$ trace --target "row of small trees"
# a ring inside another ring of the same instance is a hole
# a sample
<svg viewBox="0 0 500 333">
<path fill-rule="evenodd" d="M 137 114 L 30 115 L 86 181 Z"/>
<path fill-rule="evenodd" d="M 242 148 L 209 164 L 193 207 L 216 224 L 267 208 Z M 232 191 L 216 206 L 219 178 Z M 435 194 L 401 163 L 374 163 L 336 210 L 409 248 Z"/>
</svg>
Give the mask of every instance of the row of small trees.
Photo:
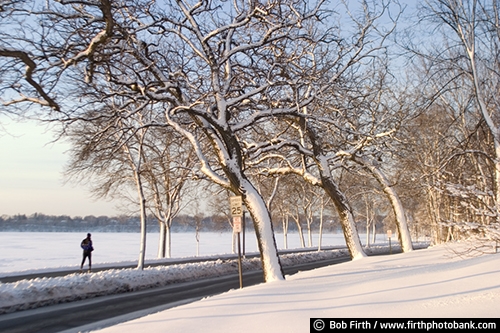
<svg viewBox="0 0 500 333">
<path fill-rule="evenodd" d="M 335 207 L 352 259 L 366 256 L 356 229 L 354 203 L 364 201 L 364 221 L 373 220 L 373 200 L 383 198 L 389 205 L 403 251 L 413 250 L 407 221 L 430 218 L 437 240 L 445 222 L 450 227 L 481 214 L 480 226 L 498 226 L 498 190 L 500 179 L 500 144 L 496 92 L 498 77 L 496 3 L 441 1 L 427 1 L 425 20 L 442 22 L 457 34 L 457 39 L 442 37 L 456 45 L 424 43 L 428 49 L 420 50 L 409 33 L 389 44 L 404 8 L 395 1 L 342 2 L 336 5 L 322 1 L 284 0 L 186 1 L 91 1 L 69 0 L 37 2 L 13 0 L 1 5 L 0 87 L 5 106 L 17 114 L 29 115 L 58 124 L 60 137 L 70 140 L 72 147 L 68 176 L 91 185 L 96 196 L 127 196 L 134 186 L 142 224 L 139 269 L 144 265 L 147 215 L 152 212 L 162 227 L 163 244 L 169 244 L 171 220 L 181 209 L 182 197 L 192 192 L 196 198 L 200 179 L 242 198 L 254 224 L 266 282 L 283 278 L 274 236 L 271 211 L 286 218 L 294 215 L 294 195 L 311 202 L 304 215 L 312 222 L 312 201 L 317 198 Z M 418 66 L 408 66 L 408 78 L 395 77 L 391 49 L 406 50 Z M 447 130 L 446 135 L 431 128 L 443 125 Z M 405 214 L 403 202 L 413 210 Z M 289 181 L 302 186 L 286 186 Z"/>
</svg>

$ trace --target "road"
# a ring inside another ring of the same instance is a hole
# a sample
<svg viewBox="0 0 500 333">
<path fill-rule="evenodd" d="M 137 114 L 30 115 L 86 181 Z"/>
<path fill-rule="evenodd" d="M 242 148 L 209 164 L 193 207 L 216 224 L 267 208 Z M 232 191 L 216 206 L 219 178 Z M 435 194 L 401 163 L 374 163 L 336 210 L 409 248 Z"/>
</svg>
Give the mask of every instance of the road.
<svg viewBox="0 0 500 333">
<path fill-rule="evenodd" d="M 205 297 L 222 293 L 230 290 L 239 288 L 239 280 L 237 275 L 230 275 L 222 277 L 212 278 L 183 283 L 179 283 L 159 288 L 110 296 L 106 296 L 69 303 L 0 315 L 0 333 L 59 332 L 67 330 L 72 331 L 86 326 L 95 328 L 95 323 L 103 321 L 102 327 L 111 325 L 124 321 L 124 315 L 128 320 L 132 317 L 139 317 L 162 310 L 201 299 Z M 298 272 L 349 261 L 349 256 L 341 257 L 293 266 L 284 268 L 285 274 L 290 275 Z M 243 287 L 257 284 L 263 282 L 263 276 L 262 271 L 243 272 Z"/>
</svg>

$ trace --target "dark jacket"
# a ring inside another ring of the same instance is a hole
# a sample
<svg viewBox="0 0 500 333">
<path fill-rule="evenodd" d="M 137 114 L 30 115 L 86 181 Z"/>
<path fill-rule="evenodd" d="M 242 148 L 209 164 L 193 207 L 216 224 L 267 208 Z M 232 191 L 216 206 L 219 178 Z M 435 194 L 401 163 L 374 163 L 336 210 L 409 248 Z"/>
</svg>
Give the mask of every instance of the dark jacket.
<svg viewBox="0 0 500 333">
<path fill-rule="evenodd" d="M 85 251 L 90 252 L 94 250 L 92 245 L 92 241 L 90 239 L 86 238 L 81 242 L 81 248 Z"/>
</svg>

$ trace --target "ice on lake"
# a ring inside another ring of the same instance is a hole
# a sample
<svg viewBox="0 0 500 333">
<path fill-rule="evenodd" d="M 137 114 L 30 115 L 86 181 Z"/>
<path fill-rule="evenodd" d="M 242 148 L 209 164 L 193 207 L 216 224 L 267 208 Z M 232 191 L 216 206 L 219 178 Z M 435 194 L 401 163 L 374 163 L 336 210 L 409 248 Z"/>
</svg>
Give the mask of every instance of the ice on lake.
<svg viewBox="0 0 500 333">
<path fill-rule="evenodd" d="M 0 252 L 2 256 L 0 263 L 0 273 L 66 267 L 75 268 L 79 267 L 82 256 L 80 242 L 86 237 L 86 233 L 48 232 L 0 232 Z M 203 232 L 199 234 L 199 244 L 194 232 L 172 233 L 172 258 L 203 256 L 233 253 L 232 233 L 224 232 Z M 136 262 L 138 258 L 140 246 L 140 233 L 115 233 L 91 232 L 95 250 L 93 254 L 93 266 L 99 264 L 129 261 Z M 157 258 L 159 233 L 147 233 L 146 262 Z M 324 234 L 322 240 L 322 246 L 346 245 L 342 234 Z M 254 233 L 246 232 L 245 252 L 250 253 L 259 251 L 257 245 Z M 288 249 L 301 248 L 298 233 L 289 233 L 288 238 Z M 276 241 L 279 249 L 284 249 L 284 238 L 282 234 L 276 234 Z M 318 234 L 313 234 L 313 246 L 318 246 Z M 307 245 L 307 234 L 304 239 Z"/>
</svg>

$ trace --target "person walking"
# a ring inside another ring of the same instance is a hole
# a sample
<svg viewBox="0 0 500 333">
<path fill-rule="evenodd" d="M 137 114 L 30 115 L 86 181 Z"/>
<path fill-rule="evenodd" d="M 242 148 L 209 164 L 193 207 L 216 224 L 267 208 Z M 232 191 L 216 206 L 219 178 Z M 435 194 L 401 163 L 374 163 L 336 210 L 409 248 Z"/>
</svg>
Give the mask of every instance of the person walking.
<svg viewBox="0 0 500 333">
<path fill-rule="evenodd" d="M 91 238 L 91 234 L 89 233 L 88 233 L 86 238 L 81 242 L 81 247 L 83 250 L 83 259 L 81 264 L 80 271 L 84 270 L 83 269 L 83 266 L 85 262 L 86 258 L 88 258 L 89 263 L 89 267 L 88 271 L 91 272 L 91 255 L 93 250 L 94 250 Z"/>
</svg>

